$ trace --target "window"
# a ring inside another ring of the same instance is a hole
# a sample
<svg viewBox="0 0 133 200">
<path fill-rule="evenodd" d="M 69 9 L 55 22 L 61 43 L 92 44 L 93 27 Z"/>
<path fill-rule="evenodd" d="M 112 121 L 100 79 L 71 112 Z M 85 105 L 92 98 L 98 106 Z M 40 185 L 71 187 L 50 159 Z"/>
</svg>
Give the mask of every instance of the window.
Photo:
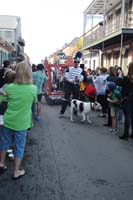
<svg viewBox="0 0 133 200">
<path fill-rule="evenodd" d="M 11 32 L 12 31 L 5 31 L 5 37 L 10 39 L 12 35 Z"/>
<path fill-rule="evenodd" d="M 113 28 L 113 14 L 110 14 L 108 17 L 108 23 L 107 21 L 108 26 L 107 31 L 108 33 L 112 32 Z"/>
<path fill-rule="evenodd" d="M 127 73 L 127 69 L 128 61 L 129 49 L 126 49 L 125 52 L 123 59 L 123 69 L 125 73 Z"/>
<path fill-rule="evenodd" d="M 126 10 L 130 10 L 132 7 L 132 0 L 125 0 L 125 8 Z"/>
<path fill-rule="evenodd" d="M 91 68 L 91 60 L 89 60 L 89 68 Z"/>
<path fill-rule="evenodd" d="M 119 65 L 118 61 L 119 62 L 120 51 L 114 51 L 114 63 L 115 65 Z"/>
<path fill-rule="evenodd" d="M 96 61 L 94 59 L 93 61 L 93 69 L 95 70 L 96 65 Z"/>
<path fill-rule="evenodd" d="M 111 65 L 111 53 L 107 53 L 107 67 L 110 67 Z"/>
<path fill-rule="evenodd" d="M 88 64 L 88 60 L 83 61 L 86 63 L 84 64 Z"/>
<path fill-rule="evenodd" d="M 122 19 L 121 18 L 121 7 L 119 8 L 117 8 L 115 12 L 116 17 L 115 18 L 115 28 L 118 29 L 120 27 Z"/>
<path fill-rule="evenodd" d="M 108 17 L 108 21 L 111 22 L 112 22 L 113 18 L 113 14 L 110 14 Z"/>
<path fill-rule="evenodd" d="M 120 16 L 121 12 L 121 8 L 120 8 L 116 10 L 116 16 Z"/>
</svg>

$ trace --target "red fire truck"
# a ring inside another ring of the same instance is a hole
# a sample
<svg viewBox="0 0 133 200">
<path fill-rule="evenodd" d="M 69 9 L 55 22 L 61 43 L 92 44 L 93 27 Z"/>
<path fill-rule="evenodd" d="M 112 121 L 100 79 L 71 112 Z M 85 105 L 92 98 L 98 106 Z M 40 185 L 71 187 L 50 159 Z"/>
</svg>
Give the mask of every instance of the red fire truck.
<svg viewBox="0 0 133 200">
<path fill-rule="evenodd" d="M 46 60 L 44 65 L 47 72 L 48 78 L 48 82 L 46 86 L 45 84 L 45 92 L 46 102 L 49 104 L 61 104 L 63 96 L 64 96 L 64 75 L 68 67 L 73 65 L 73 61 L 72 59 L 68 59 L 65 64 L 49 64 Z"/>
</svg>

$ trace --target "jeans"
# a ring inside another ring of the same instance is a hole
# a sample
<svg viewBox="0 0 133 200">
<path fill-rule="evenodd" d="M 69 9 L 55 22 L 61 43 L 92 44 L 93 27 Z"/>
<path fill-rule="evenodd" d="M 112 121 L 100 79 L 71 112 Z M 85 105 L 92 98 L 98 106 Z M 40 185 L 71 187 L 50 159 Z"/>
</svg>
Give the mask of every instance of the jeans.
<svg viewBox="0 0 133 200">
<path fill-rule="evenodd" d="M 32 106 L 32 112 L 33 116 L 37 115 L 37 107 L 36 103 L 33 103 Z"/>
<path fill-rule="evenodd" d="M 123 117 L 123 113 L 122 109 L 119 109 L 118 116 L 118 121 L 122 121 Z"/>
<path fill-rule="evenodd" d="M 8 150 L 13 142 L 14 144 L 14 157 L 17 158 L 23 158 L 25 146 L 26 144 L 27 130 L 19 131 L 14 131 L 10 129 L 3 126 L 2 129 L 1 133 L 0 150 Z"/>
</svg>

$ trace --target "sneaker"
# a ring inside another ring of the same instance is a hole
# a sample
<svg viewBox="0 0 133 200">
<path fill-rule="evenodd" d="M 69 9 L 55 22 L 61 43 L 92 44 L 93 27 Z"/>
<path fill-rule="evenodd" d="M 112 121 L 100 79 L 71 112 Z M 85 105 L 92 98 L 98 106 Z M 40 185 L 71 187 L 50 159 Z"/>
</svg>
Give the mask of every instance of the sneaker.
<svg viewBox="0 0 133 200">
<path fill-rule="evenodd" d="M 13 153 L 9 153 L 8 156 L 9 160 L 13 161 L 14 159 L 14 154 Z"/>
<path fill-rule="evenodd" d="M 128 140 L 128 136 L 121 135 L 123 136 L 119 136 L 119 139 L 126 140 Z"/>
<path fill-rule="evenodd" d="M 111 133 L 116 133 L 117 131 L 116 127 L 115 129 L 113 128 L 109 130 Z"/>
<path fill-rule="evenodd" d="M 106 117 L 106 115 L 105 114 L 102 114 L 98 115 L 98 117 Z"/>
<path fill-rule="evenodd" d="M 40 121 L 41 117 L 40 116 L 36 116 L 35 119 L 36 121 Z"/>
</svg>

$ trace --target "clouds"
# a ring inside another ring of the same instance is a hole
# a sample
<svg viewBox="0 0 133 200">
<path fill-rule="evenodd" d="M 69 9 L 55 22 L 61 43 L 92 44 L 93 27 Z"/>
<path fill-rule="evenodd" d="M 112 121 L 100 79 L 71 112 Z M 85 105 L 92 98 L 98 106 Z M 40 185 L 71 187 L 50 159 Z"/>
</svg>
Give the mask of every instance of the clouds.
<svg viewBox="0 0 133 200">
<path fill-rule="evenodd" d="M 88 3 L 87 0 L 46 0 L 48 1 L 40 0 L 25 0 L 21 1 L 15 0 L 9 1 L 11 0 L 5 0 L 1 3 L 0 12 L 1 14 L 10 15 L 16 15 L 21 17 L 22 29 L 22 36 L 26 42 L 25 52 L 30 56 L 32 62 L 39 63 L 41 59 L 43 59 L 50 54 L 58 48 L 62 47 L 66 42 L 70 42 L 74 37 L 82 35 L 83 31 L 83 11 L 85 7 Z"/>
</svg>

